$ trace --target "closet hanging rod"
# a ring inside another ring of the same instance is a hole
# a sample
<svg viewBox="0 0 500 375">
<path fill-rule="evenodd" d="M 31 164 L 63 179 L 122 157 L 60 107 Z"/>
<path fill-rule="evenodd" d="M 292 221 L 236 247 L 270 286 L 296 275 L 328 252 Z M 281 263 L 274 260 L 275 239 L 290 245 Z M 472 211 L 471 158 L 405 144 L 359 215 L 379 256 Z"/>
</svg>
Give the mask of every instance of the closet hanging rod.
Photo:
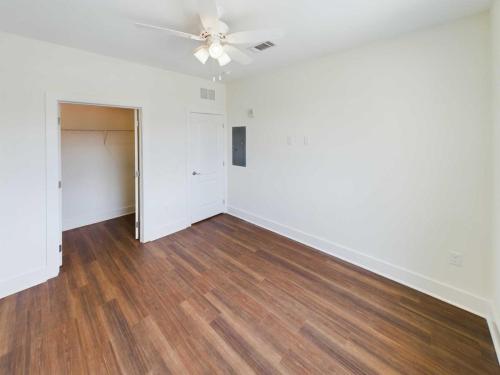
<svg viewBox="0 0 500 375">
<path fill-rule="evenodd" d="M 113 131 L 122 132 L 134 132 L 134 130 L 133 129 L 129 130 L 121 129 L 61 129 L 61 131 L 67 131 L 86 132 L 84 131 L 91 132 L 109 132 Z"/>
</svg>

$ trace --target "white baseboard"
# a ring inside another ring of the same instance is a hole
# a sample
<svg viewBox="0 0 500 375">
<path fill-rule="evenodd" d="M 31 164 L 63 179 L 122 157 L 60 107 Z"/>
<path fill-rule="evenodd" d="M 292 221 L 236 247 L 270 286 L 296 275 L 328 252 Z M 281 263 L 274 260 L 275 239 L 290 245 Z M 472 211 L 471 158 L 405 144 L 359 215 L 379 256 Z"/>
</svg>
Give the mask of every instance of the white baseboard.
<svg viewBox="0 0 500 375">
<path fill-rule="evenodd" d="M 73 217 L 63 220 L 63 231 L 69 230 L 92 224 L 131 214 L 135 212 L 135 205 L 128 205 L 130 206 L 123 207 L 116 209 L 108 210 L 95 213 L 82 215 L 75 217 Z"/>
<path fill-rule="evenodd" d="M 500 315 L 492 302 L 491 304 L 491 310 L 489 318 L 487 319 L 490 332 L 497 356 L 497 359 L 500 366 Z"/>
<path fill-rule="evenodd" d="M 147 242 L 155 240 L 169 235 L 184 229 L 190 226 L 187 220 L 183 219 L 181 220 L 175 221 L 167 225 L 158 227 L 147 233 L 145 235 L 144 241 Z"/>
<path fill-rule="evenodd" d="M 46 268 L 41 268 L 0 282 L 0 298 L 3 298 L 42 283 L 53 277 L 57 276 L 58 272 L 57 269 L 57 273 L 53 270 L 48 273 Z"/>
<path fill-rule="evenodd" d="M 418 273 L 376 258 L 316 236 L 308 234 L 297 229 L 264 218 L 246 211 L 233 207 L 228 207 L 228 213 L 259 226 L 309 246 L 390 279 L 463 309 L 485 318 L 490 315 L 490 301 L 486 299 L 471 293 Z"/>
<path fill-rule="evenodd" d="M 299 242 L 333 256 L 395 281 L 482 317 L 487 320 L 499 363 L 500 365 L 500 316 L 492 302 L 479 296 L 418 273 L 376 258 L 367 255 L 360 252 L 316 236 L 311 235 L 304 232 L 234 207 L 228 207 L 227 212 L 239 218 Z"/>
</svg>

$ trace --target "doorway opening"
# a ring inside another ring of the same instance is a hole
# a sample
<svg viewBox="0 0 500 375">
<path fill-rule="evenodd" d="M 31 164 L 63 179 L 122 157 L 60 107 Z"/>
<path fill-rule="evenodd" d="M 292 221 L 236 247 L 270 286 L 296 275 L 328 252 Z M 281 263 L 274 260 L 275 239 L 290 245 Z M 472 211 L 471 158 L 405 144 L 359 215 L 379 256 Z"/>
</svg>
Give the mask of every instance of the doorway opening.
<svg viewBox="0 0 500 375">
<path fill-rule="evenodd" d="M 61 230 L 65 231 L 128 215 L 135 238 L 140 240 L 140 227 L 139 223 L 140 213 L 140 134 L 139 129 L 140 113 L 139 109 L 69 102 L 59 102 L 60 198 Z"/>
</svg>

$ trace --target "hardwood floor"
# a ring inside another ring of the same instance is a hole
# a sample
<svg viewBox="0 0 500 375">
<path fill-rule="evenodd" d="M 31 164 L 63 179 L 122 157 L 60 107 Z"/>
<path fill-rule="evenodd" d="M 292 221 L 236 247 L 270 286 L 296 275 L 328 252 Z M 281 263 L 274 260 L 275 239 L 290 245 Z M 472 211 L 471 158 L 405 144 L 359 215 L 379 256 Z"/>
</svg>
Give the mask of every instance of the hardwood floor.
<svg viewBox="0 0 500 375">
<path fill-rule="evenodd" d="M 175 374 L 250 373 L 429 374 L 500 374 L 491 340 L 485 320 L 450 305 L 227 215 L 220 215 L 171 236 L 143 245 L 133 240 L 133 217 L 126 217 L 70 231 L 64 233 L 64 263 L 60 276 L 44 284 L 0 300 L 0 374 L 32 373 L 43 374 Z"/>
</svg>

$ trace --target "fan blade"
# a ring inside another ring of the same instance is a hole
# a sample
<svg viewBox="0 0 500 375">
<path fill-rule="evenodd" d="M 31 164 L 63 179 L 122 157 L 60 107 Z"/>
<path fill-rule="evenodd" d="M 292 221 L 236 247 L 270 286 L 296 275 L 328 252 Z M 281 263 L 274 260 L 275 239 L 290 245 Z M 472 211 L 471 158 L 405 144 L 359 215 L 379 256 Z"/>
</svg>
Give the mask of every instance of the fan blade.
<svg viewBox="0 0 500 375">
<path fill-rule="evenodd" d="M 201 22 L 205 30 L 213 30 L 217 31 L 218 19 L 218 14 L 217 5 L 215 0 L 198 0 L 199 13 Z"/>
<path fill-rule="evenodd" d="M 249 64 L 253 61 L 252 58 L 247 55 L 239 49 L 233 46 L 229 45 L 225 45 L 224 48 L 225 53 L 233 60 L 241 64 L 245 65 Z"/>
<path fill-rule="evenodd" d="M 283 30 L 279 29 L 273 29 L 269 30 L 263 30 L 245 31 L 233 33 L 226 36 L 225 41 L 229 43 L 236 44 L 244 44 L 257 43 L 261 42 L 270 41 L 281 38 L 284 34 Z"/>
<path fill-rule="evenodd" d="M 199 41 L 203 41 L 204 39 L 200 36 L 180 31 L 171 29 L 164 27 L 146 24 L 140 23 L 135 23 L 136 26 L 146 28 L 164 31 L 176 36 L 190 39 Z"/>
</svg>

